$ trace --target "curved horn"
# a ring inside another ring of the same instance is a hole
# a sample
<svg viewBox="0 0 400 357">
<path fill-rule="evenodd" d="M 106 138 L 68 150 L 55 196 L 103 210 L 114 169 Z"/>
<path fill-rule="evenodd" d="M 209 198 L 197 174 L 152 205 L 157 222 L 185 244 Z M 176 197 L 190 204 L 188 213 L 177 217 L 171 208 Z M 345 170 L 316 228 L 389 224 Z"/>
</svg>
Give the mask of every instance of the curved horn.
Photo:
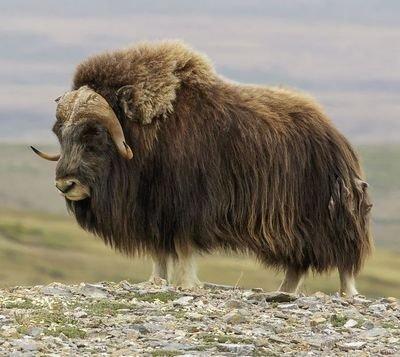
<svg viewBox="0 0 400 357">
<path fill-rule="evenodd" d="M 129 160 L 132 159 L 133 155 L 131 148 L 126 144 L 124 134 L 120 123 L 115 113 L 104 97 L 94 91 L 87 86 L 84 86 L 75 91 L 69 92 L 62 97 L 61 98 L 58 105 L 57 111 L 64 116 L 68 116 L 68 120 L 74 121 L 86 116 L 95 118 L 107 129 L 117 148 L 119 153 L 125 158 Z"/>
<path fill-rule="evenodd" d="M 42 158 L 51 161 L 58 161 L 60 158 L 60 154 L 47 154 L 42 152 L 38 150 L 32 146 L 29 147 L 33 150 L 33 152 Z"/>
</svg>

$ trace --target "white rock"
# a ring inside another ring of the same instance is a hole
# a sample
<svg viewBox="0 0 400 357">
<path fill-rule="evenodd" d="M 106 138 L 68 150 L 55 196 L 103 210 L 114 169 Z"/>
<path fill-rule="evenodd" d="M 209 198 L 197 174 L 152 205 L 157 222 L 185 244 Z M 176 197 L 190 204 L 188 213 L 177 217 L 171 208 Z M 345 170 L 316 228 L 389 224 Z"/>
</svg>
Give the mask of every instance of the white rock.
<svg viewBox="0 0 400 357">
<path fill-rule="evenodd" d="M 353 319 L 349 319 L 344 325 L 345 328 L 352 328 L 358 325 L 358 322 L 357 321 Z"/>
<path fill-rule="evenodd" d="M 346 350 L 358 350 L 362 348 L 366 345 L 366 342 L 358 341 L 354 342 L 352 342 L 340 344 L 339 347 Z"/>
<path fill-rule="evenodd" d="M 184 296 L 178 299 L 173 301 L 173 305 L 178 306 L 178 305 L 183 306 L 187 305 L 195 298 L 192 296 Z"/>
<path fill-rule="evenodd" d="M 287 303 L 289 304 L 282 304 L 278 305 L 279 309 L 284 310 L 293 310 L 298 308 L 298 305 L 297 304 L 293 304 Z"/>
</svg>

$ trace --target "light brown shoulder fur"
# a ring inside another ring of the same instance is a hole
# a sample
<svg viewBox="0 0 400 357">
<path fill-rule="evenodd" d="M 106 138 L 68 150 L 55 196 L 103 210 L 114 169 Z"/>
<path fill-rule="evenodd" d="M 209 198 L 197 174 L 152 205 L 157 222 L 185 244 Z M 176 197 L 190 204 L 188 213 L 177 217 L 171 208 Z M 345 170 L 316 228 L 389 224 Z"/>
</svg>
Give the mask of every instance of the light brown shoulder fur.
<svg viewBox="0 0 400 357">
<path fill-rule="evenodd" d="M 143 43 L 136 46 L 112 52 L 108 52 L 90 57 L 78 66 L 73 81 L 73 90 L 83 85 L 88 85 L 95 90 L 106 92 L 101 94 L 111 101 L 113 94 L 120 88 L 126 85 L 132 85 L 135 90 L 133 94 L 136 109 L 142 117 L 145 122 L 156 116 L 165 116 L 173 111 L 173 102 L 176 97 L 176 92 L 182 85 L 204 87 L 211 85 L 216 80 L 216 74 L 208 58 L 194 51 L 186 45 L 179 41 L 165 41 L 157 43 Z"/>
</svg>

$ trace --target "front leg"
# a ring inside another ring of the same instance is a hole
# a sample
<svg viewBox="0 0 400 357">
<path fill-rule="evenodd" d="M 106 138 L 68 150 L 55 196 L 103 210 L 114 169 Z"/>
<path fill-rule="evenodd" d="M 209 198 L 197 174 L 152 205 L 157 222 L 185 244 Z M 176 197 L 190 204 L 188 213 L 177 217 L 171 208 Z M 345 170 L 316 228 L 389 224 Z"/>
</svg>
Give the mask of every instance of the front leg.
<svg viewBox="0 0 400 357">
<path fill-rule="evenodd" d="M 302 270 L 298 269 L 289 266 L 286 270 L 284 279 L 281 285 L 278 290 L 279 291 L 291 293 L 297 293 L 305 274 L 306 273 Z"/>
<path fill-rule="evenodd" d="M 168 279 L 168 258 L 167 256 L 163 254 L 158 254 L 160 255 L 153 254 L 152 256 L 153 264 L 153 268 L 152 273 L 149 279 L 149 282 L 157 285 L 161 285 L 160 284 L 161 279 L 166 280 Z"/>
<path fill-rule="evenodd" d="M 197 271 L 194 256 L 193 250 L 189 247 L 184 247 L 187 249 L 177 249 L 177 257 L 173 258 L 172 261 L 173 265 L 172 284 L 183 289 L 190 289 L 198 287 L 202 287 L 202 283 L 200 281 L 197 276 Z"/>
</svg>

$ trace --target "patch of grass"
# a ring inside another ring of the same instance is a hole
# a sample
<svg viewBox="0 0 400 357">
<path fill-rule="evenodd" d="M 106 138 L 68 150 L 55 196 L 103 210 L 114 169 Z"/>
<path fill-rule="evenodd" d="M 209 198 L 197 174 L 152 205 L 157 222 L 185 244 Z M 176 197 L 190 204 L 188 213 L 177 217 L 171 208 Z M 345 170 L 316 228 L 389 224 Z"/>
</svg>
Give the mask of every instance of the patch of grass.
<svg viewBox="0 0 400 357">
<path fill-rule="evenodd" d="M 399 328 L 399 324 L 397 324 L 393 322 L 384 322 L 380 325 L 384 328 L 387 329 L 397 329 Z"/>
<path fill-rule="evenodd" d="M 86 332 L 79 327 L 76 319 L 65 314 L 63 307 L 60 303 L 55 303 L 50 310 L 45 309 L 35 310 L 29 314 L 15 313 L 15 320 L 18 324 L 17 331 L 18 335 L 26 335 L 31 327 L 39 327 L 43 328 L 43 334 L 50 336 L 58 336 L 62 333 L 69 338 L 82 338 L 86 337 Z"/>
<path fill-rule="evenodd" d="M 27 335 L 29 328 L 29 326 L 24 324 L 17 327 L 17 333 L 22 336 L 25 335 Z"/>
<path fill-rule="evenodd" d="M 49 328 L 44 331 L 44 334 L 49 336 L 53 336 L 58 337 L 61 333 L 68 337 L 73 339 L 76 338 L 85 338 L 87 334 L 85 331 L 76 326 L 70 325 L 68 326 L 60 326 L 53 328 Z"/>
<path fill-rule="evenodd" d="M 31 309 L 38 308 L 38 306 L 34 304 L 33 303 L 31 299 L 25 298 L 19 298 L 14 301 L 12 301 L 4 302 L 0 303 L 0 307 L 6 309 L 22 309 L 26 310 L 27 309 Z"/>
<path fill-rule="evenodd" d="M 333 314 L 330 319 L 331 322 L 333 327 L 340 327 L 344 326 L 348 319 L 346 316 L 342 315 Z"/>
<path fill-rule="evenodd" d="M 149 293 L 141 295 L 137 295 L 135 296 L 138 300 L 150 302 L 160 301 L 164 303 L 177 299 L 179 296 L 179 294 L 172 292 L 156 292 L 154 293 Z"/>
<path fill-rule="evenodd" d="M 130 309 L 132 308 L 132 304 L 122 303 L 112 301 L 108 301 L 104 300 L 105 301 L 97 301 L 87 306 L 87 310 L 90 314 L 98 316 L 102 316 L 107 315 L 115 316 L 118 312 L 118 310 L 123 309 Z"/>
</svg>

